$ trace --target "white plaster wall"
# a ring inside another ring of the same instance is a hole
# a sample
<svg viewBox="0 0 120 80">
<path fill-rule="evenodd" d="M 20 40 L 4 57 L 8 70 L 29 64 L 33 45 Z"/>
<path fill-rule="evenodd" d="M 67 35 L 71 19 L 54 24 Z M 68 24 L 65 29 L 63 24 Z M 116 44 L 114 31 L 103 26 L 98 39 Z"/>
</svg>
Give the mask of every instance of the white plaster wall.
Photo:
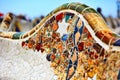
<svg viewBox="0 0 120 80">
<path fill-rule="evenodd" d="M 0 38 L 0 80 L 56 80 L 52 78 L 55 77 L 53 73 L 52 68 L 50 68 L 50 64 L 46 59 L 46 54 L 42 54 L 39 52 L 35 52 L 32 50 L 27 50 L 23 49 L 17 41 L 14 41 L 4 40 Z"/>
</svg>

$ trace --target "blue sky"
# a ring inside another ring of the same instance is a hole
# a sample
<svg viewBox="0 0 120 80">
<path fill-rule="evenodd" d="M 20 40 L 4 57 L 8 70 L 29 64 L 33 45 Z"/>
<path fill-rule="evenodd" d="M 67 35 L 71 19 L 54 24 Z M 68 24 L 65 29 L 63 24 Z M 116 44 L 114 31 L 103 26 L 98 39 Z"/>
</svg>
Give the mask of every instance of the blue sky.
<svg viewBox="0 0 120 80">
<path fill-rule="evenodd" d="M 72 2 L 78 2 L 86 4 L 95 9 L 98 7 L 101 7 L 102 9 L 102 13 L 106 16 L 113 15 L 111 16 L 116 17 L 117 15 L 117 6 L 116 4 L 117 0 L 0 0 L 0 12 L 3 12 L 5 14 L 8 12 L 12 12 L 16 14 L 23 14 L 27 16 L 28 17 L 33 18 L 38 17 L 43 14 L 44 15 L 46 15 L 54 9 L 61 5 L 65 3 Z"/>
</svg>

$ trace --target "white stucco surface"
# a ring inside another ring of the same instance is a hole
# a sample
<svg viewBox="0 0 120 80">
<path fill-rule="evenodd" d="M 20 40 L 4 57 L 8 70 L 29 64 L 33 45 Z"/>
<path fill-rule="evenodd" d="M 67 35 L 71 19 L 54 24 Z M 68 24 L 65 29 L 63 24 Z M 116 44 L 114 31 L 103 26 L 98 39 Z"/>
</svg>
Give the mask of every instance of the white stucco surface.
<svg viewBox="0 0 120 80">
<path fill-rule="evenodd" d="M 50 69 L 50 64 L 46 59 L 46 54 L 41 54 L 41 53 L 36 51 L 35 53 L 33 50 L 26 50 L 21 47 L 20 43 L 19 43 L 16 41 L 11 41 L 0 39 L 0 80 L 55 80 L 53 79 L 54 75 L 52 69 L 51 67 Z"/>
</svg>

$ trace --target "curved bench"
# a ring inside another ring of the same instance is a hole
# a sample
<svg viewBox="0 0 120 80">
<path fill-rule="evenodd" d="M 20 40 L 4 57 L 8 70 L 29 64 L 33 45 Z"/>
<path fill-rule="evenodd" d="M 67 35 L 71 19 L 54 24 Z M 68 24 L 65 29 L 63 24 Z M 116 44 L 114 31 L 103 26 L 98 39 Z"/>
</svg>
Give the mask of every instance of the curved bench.
<svg viewBox="0 0 120 80">
<path fill-rule="evenodd" d="M 42 53 L 47 53 L 46 58 L 49 61 L 51 61 L 52 67 L 55 68 L 63 66 L 63 71 L 59 74 L 56 73 L 58 76 L 63 73 L 65 73 L 66 74 L 64 80 L 69 80 L 75 77 L 77 73 L 79 64 L 79 59 L 81 54 L 86 54 L 88 59 L 98 60 L 99 58 L 105 60 L 110 57 L 110 52 L 120 53 L 120 36 L 114 33 L 110 30 L 105 22 L 99 13 L 98 13 L 92 8 L 84 4 L 78 3 L 66 3 L 49 13 L 45 18 L 41 20 L 42 21 L 31 30 L 25 33 L 19 32 L 0 32 L 0 37 L 1 37 L 5 40 L 13 41 L 14 40 L 19 42 L 20 44 L 21 42 L 21 47 L 28 49 L 32 49 L 39 52 L 39 51 Z M 96 74 L 98 73 L 94 73 L 94 75 Z M 62 68 L 59 69 L 62 70 Z"/>
</svg>

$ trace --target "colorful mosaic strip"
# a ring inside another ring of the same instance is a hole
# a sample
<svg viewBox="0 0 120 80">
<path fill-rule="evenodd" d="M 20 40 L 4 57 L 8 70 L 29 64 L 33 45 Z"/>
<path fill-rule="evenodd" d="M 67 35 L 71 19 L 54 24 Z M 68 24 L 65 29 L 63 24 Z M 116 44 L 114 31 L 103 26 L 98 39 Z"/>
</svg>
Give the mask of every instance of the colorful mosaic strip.
<svg viewBox="0 0 120 80">
<path fill-rule="evenodd" d="M 111 31 L 107 26 L 104 21 L 95 10 L 84 4 L 76 3 L 67 3 L 65 4 L 60 7 L 59 7 L 51 12 L 51 13 L 46 16 L 47 17 L 43 19 L 40 23 L 40 24 L 30 31 L 26 33 L 25 34 L 17 33 L 13 34 L 7 33 L 7 38 L 11 38 L 12 35 L 12 39 L 20 39 L 29 37 L 30 35 L 36 33 L 34 32 L 39 31 L 36 29 L 40 29 L 37 27 L 40 27 L 43 23 L 44 25 L 44 21 L 45 21 L 50 17 L 60 11 L 65 10 L 72 10 L 77 12 L 83 15 L 84 17 L 88 22 L 92 28 L 95 32 L 97 34 L 94 34 L 98 37 L 104 42 L 108 44 L 113 44 L 117 45 L 115 44 L 119 45 L 118 40 L 119 42 L 118 38 L 120 38 L 115 34 L 112 32 Z M 0 36 L 4 37 L 4 36 L 1 32 Z M 17 34 L 21 34 L 20 35 L 16 37 L 16 36 L 13 35 L 19 35 Z M 6 38 L 6 35 L 5 36 Z"/>
<path fill-rule="evenodd" d="M 101 74 L 101 73 L 105 71 L 101 71 L 100 72 L 99 68 L 104 69 L 106 72 L 107 68 L 106 67 L 108 60 L 110 55 L 104 48 L 95 41 L 86 27 L 87 26 L 86 24 L 79 15 L 77 15 L 71 12 L 62 12 L 60 13 L 55 15 L 48 20 L 45 24 L 39 31 L 37 31 L 39 32 L 32 37 L 28 39 L 30 40 L 24 41 L 22 42 L 22 46 L 27 49 L 32 49 L 36 51 L 40 51 L 42 53 L 47 53 L 46 58 L 47 60 L 51 62 L 51 66 L 54 70 L 56 75 L 58 76 L 58 80 L 84 80 L 81 78 L 84 78 L 86 80 L 87 78 L 91 78 L 95 76 L 97 73 L 97 79 L 103 80 L 103 77 Z M 106 79 L 109 79 L 106 77 L 110 75 L 108 75 L 104 77 Z M 80 69 L 84 70 L 85 71 L 80 71 Z M 112 71 L 112 69 L 109 69 L 109 71 Z M 105 68 L 103 66 L 106 66 Z M 117 75 L 117 70 L 116 73 Z M 119 55 L 120 57 L 120 54 Z"/>
</svg>

